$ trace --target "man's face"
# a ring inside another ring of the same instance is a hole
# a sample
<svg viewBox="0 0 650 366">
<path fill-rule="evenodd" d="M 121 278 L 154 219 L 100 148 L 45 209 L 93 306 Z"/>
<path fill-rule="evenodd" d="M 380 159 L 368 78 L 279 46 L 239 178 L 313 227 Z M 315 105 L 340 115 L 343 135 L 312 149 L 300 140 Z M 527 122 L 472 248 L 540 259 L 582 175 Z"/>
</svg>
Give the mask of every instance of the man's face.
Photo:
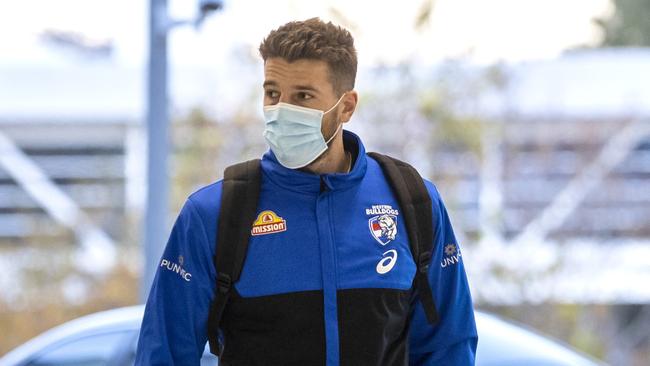
<svg viewBox="0 0 650 366">
<path fill-rule="evenodd" d="M 326 61 L 302 59 L 289 63 L 285 59 L 277 57 L 267 59 L 264 66 L 265 80 L 263 85 L 264 89 L 264 106 L 273 105 L 281 102 L 326 111 L 330 109 L 338 100 L 340 96 L 336 95 L 329 79 L 329 68 Z M 344 103 L 340 103 L 336 108 L 324 116 L 321 131 L 326 139 L 333 135 L 338 127 L 339 115 L 338 111 Z"/>
</svg>

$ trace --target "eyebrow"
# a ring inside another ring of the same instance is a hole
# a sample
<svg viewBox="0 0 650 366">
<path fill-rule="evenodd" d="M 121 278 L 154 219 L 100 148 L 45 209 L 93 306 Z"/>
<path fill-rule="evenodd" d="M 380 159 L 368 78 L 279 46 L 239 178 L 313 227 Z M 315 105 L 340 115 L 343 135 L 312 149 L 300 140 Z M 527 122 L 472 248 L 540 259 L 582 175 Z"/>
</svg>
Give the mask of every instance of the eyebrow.
<svg viewBox="0 0 650 366">
<path fill-rule="evenodd" d="M 319 93 L 321 92 L 317 89 L 311 86 L 307 85 L 293 85 L 292 87 L 295 89 L 299 90 L 310 91 L 315 93 Z M 269 86 L 278 86 L 278 83 L 272 80 L 268 80 L 263 83 L 263 87 L 265 88 Z"/>
<path fill-rule="evenodd" d="M 277 83 L 275 81 L 269 80 L 271 81 L 266 81 L 263 83 L 263 87 L 272 86 L 277 86 Z"/>
<path fill-rule="evenodd" d="M 317 93 L 319 93 L 319 90 L 318 90 L 313 87 L 305 85 L 295 85 L 294 88 L 299 90 L 310 91 Z"/>
</svg>

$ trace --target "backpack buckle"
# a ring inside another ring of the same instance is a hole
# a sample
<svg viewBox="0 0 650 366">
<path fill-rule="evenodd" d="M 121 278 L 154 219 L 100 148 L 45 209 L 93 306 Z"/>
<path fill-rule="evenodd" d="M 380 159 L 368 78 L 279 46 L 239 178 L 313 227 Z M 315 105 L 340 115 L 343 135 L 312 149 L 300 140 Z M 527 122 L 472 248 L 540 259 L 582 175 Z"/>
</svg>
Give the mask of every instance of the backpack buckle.
<svg viewBox="0 0 650 366">
<path fill-rule="evenodd" d="M 419 256 L 418 261 L 418 266 L 417 264 L 418 270 L 422 273 L 427 273 L 431 259 L 432 255 L 430 251 L 423 253 L 422 252 Z"/>
<path fill-rule="evenodd" d="M 224 294 L 229 292 L 232 286 L 232 282 L 231 277 L 227 274 L 223 273 L 219 273 L 217 277 L 217 287 L 220 293 L 224 293 Z"/>
</svg>

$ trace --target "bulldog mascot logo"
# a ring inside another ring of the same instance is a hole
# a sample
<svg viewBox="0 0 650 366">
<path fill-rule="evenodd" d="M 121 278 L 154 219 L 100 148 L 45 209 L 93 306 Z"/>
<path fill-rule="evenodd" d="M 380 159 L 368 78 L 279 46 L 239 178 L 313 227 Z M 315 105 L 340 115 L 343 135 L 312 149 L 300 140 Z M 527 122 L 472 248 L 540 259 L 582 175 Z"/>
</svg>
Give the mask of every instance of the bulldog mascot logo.
<svg viewBox="0 0 650 366">
<path fill-rule="evenodd" d="M 397 233 L 397 216 L 395 215 L 384 214 L 377 216 L 371 217 L 369 220 L 369 224 L 370 232 L 377 242 L 383 246 L 389 243 L 390 241 L 395 240 Z"/>
</svg>

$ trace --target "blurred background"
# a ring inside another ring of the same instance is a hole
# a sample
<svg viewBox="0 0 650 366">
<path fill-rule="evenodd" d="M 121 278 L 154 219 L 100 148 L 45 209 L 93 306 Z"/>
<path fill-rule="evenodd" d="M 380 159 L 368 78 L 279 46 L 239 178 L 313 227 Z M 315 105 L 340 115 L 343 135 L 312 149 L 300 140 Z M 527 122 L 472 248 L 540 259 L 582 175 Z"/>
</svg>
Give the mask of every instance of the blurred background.
<svg viewBox="0 0 650 366">
<path fill-rule="evenodd" d="M 408 160 L 440 188 L 461 245 L 476 306 L 521 321 L 614 365 L 647 365 L 650 358 L 650 2 L 646 0 L 438 0 L 353 2 L 349 1 L 229 0 L 197 27 L 174 20 L 196 19 L 197 1 L 168 0 L 168 18 L 152 37 L 149 0 L 0 1 L 0 355 L 50 327 L 91 312 L 139 303 L 147 294 L 150 262 L 156 263 L 184 198 L 197 189 L 220 178 L 226 165 L 260 156 L 267 148 L 262 137 L 262 64 L 256 48 L 267 33 L 285 22 L 317 16 L 348 28 L 354 35 L 359 57 L 359 108 L 347 128 L 361 135 L 368 148 Z M 170 122 L 168 129 L 163 122 L 165 101 Z M 154 146 L 152 139 L 169 143 Z"/>
</svg>

